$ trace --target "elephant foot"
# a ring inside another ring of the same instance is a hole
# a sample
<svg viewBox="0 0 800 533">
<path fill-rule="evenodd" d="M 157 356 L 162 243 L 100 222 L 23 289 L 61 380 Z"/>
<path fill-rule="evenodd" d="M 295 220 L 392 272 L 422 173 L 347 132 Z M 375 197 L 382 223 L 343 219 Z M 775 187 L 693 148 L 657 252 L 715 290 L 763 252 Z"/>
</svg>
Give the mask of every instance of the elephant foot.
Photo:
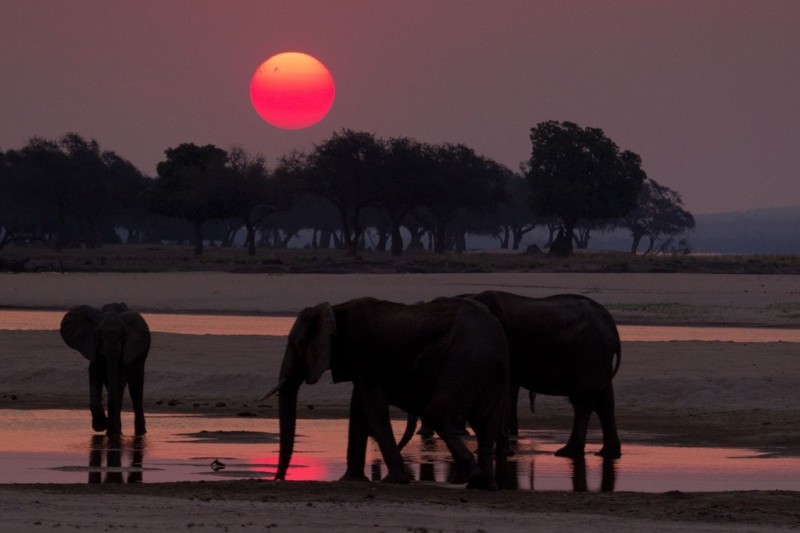
<svg viewBox="0 0 800 533">
<path fill-rule="evenodd" d="M 413 479 L 411 474 L 405 471 L 400 472 L 392 473 L 387 474 L 382 480 L 383 482 L 403 484 L 409 484 Z"/>
<path fill-rule="evenodd" d="M 515 449 L 512 445 L 508 435 L 503 435 L 499 436 L 496 440 L 495 445 L 495 455 L 498 457 L 509 457 L 515 455 Z"/>
<path fill-rule="evenodd" d="M 140 429 L 136 429 L 135 432 L 135 436 L 142 436 L 146 434 L 147 433 L 146 429 L 142 428 Z"/>
<path fill-rule="evenodd" d="M 495 491 L 499 490 L 499 486 L 495 480 L 488 480 L 484 479 L 467 482 L 466 489 L 474 489 L 491 491 Z"/>
<path fill-rule="evenodd" d="M 448 474 L 446 481 L 450 484 L 462 484 L 474 482 L 478 478 L 481 473 L 476 466 L 454 464 Z"/>
<path fill-rule="evenodd" d="M 616 459 L 621 457 L 621 447 L 617 446 L 603 446 L 600 451 L 596 452 L 595 456 L 599 456 L 608 459 Z"/>
<path fill-rule="evenodd" d="M 567 445 L 561 448 L 554 453 L 555 456 L 573 458 L 579 458 L 585 456 L 584 450 L 571 447 Z"/>
<path fill-rule="evenodd" d="M 338 479 L 341 481 L 350 481 L 365 482 L 369 482 L 369 479 L 362 473 L 350 473 L 346 472 Z"/>
<path fill-rule="evenodd" d="M 107 419 L 103 418 L 93 418 L 92 423 L 92 427 L 95 432 L 105 432 L 108 428 L 108 423 Z"/>
</svg>

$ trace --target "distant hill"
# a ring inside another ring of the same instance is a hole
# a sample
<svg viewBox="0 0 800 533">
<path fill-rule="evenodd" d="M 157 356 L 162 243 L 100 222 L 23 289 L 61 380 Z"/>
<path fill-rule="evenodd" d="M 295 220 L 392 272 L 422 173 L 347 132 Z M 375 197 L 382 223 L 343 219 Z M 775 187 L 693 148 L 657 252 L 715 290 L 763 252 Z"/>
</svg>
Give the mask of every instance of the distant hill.
<svg viewBox="0 0 800 533">
<path fill-rule="evenodd" d="M 795 207 L 759 209 L 712 214 L 695 215 L 696 227 L 689 237 L 690 249 L 696 253 L 786 254 L 800 254 L 800 206 Z M 613 233 L 605 234 L 593 232 L 590 243 L 590 250 L 610 250 L 629 251 L 631 244 L 629 231 L 621 230 Z M 541 246 L 547 235 L 536 231 L 524 244 L 535 242 Z M 643 242 L 640 251 L 647 244 Z"/>
<path fill-rule="evenodd" d="M 795 207 L 759 209 L 737 212 L 701 215 L 696 215 L 696 229 L 689 238 L 694 252 L 743 253 L 789 253 L 796 254 L 800 253 L 800 206 Z"/>
</svg>

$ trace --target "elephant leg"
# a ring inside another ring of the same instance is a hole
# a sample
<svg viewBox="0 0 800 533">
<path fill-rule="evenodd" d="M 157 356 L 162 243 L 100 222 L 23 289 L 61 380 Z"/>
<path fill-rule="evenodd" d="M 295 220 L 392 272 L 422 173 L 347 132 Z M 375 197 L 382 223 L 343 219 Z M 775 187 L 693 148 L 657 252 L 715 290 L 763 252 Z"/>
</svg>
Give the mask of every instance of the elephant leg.
<svg viewBox="0 0 800 533">
<path fill-rule="evenodd" d="M 146 433 L 146 428 L 143 404 L 143 397 L 144 375 L 143 368 L 140 372 L 138 369 L 133 372 L 128 381 L 128 389 L 131 397 L 134 414 L 134 421 L 135 435 L 140 436 Z"/>
<path fill-rule="evenodd" d="M 345 474 L 339 479 L 346 480 L 369 481 L 364 474 L 366 451 L 368 439 L 367 423 L 364 417 L 363 408 L 358 389 L 354 387 L 351 399 L 348 432 L 347 459 L 347 468 Z"/>
<path fill-rule="evenodd" d="M 121 414 L 122 400 L 126 384 L 120 379 L 115 388 L 110 382 L 108 386 L 108 427 L 107 434 L 110 436 L 116 436 L 121 435 L 122 431 L 121 420 Z"/>
<path fill-rule="evenodd" d="M 610 459 L 615 459 L 621 457 L 621 443 L 617 431 L 615 419 L 615 404 L 613 387 L 610 383 L 608 386 L 600 395 L 595 406 L 595 411 L 600 419 L 603 438 L 603 446 L 597 455 Z"/>
<path fill-rule="evenodd" d="M 506 415 L 505 432 L 509 438 L 514 439 L 518 436 L 518 399 L 520 388 L 520 384 L 511 384 L 509 391 L 508 406 Z"/>
<path fill-rule="evenodd" d="M 454 460 L 454 464 L 448 476 L 448 483 L 460 484 L 467 483 L 472 479 L 477 478 L 480 474 L 479 469 L 472 453 L 465 445 L 462 440 L 452 429 L 442 427 L 434 431 L 445 444 Z"/>
<path fill-rule="evenodd" d="M 108 427 L 108 420 L 103 406 L 102 397 L 105 371 L 101 364 L 95 361 L 90 363 L 89 368 L 90 400 L 90 409 L 92 417 L 92 427 L 94 431 L 100 432 L 105 431 Z"/>
<path fill-rule="evenodd" d="M 466 446 L 459 434 L 461 423 L 466 417 L 460 413 L 454 413 L 446 400 L 438 398 L 433 398 L 426 407 L 422 415 L 422 421 L 436 432 L 445 444 L 452 455 L 455 464 L 454 469 L 449 477 L 449 481 L 453 483 L 466 483 L 482 476 L 473 454 Z"/>
<path fill-rule="evenodd" d="M 495 457 L 494 450 L 496 441 L 498 445 L 498 451 L 497 456 L 499 461 L 502 456 L 500 449 L 504 441 L 497 436 L 504 433 L 502 424 L 489 422 L 491 420 L 472 420 L 471 423 L 476 434 L 477 440 L 477 463 L 482 475 L 479 478 L 471 479 L 467 486 L 469 488 L 475 488 L 487 490 L 497 490 L 498 486 L 495 477 L 495 468 L 494 463 Z M 505 446 L 507 446 L 507 436 L 505 439 Z M 503 420 L 500 416 L 495 420 Z"/>
<path fill-rule="evenodd" d="M 372 386 L 367 390 L 361 389 L 361 408 L 369 434 L 376 440 L 387 467 L 388 473 L 383 481 L 395 483 L 409 483 L 412 479 L 410 473 L 406 470 L 404 462 L 398 448 L 391 425 L 389 414 L 389 405 L 382 390 L 378 387 Z M 354 389 L 360 386 L 355 384 Z"/>
<path fill-rule="evenodd" d="M 574 413 L 573 427 L 568 441 L 566 445 L 555 452 L 555 455 L 559 456 L 576 458 L 584 456 L 584 451 L 589 418 L 593 409 L 593 402 L 582 397 L 571 396 L 570 401 L 573 407 Z"/>
</svg>

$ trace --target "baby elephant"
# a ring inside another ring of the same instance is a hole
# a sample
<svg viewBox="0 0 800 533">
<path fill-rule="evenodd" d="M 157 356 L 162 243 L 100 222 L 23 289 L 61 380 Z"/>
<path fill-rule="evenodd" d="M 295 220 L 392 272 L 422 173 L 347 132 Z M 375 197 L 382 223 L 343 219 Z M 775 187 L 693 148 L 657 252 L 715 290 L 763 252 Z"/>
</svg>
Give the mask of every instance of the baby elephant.
<svg viewBox="0 0 800 533">
<path fill-rule="evenodd" d="M 77 306 L 67 312 L 61 322 L 60 333 L 66 344 L 89 360 L 90 406 L 92 417 L 92 428 L 97 432 L 106 431 L 109 436 L 121 435 L 121 407 L 124 390 L 128 387 L 135 415 L 135 435 L 146 434 L 145 420 L 142 403 L 143 398 L 144 368 L 151 341 L 151 335 L 147 324 L 140 314 L 129 310 L 125 303 L 110 303 L 99 309 L 86 305 Z M 102 399 L 104 385 L 108 394 L 108 417 L 104 410 Z"/>
</svg>

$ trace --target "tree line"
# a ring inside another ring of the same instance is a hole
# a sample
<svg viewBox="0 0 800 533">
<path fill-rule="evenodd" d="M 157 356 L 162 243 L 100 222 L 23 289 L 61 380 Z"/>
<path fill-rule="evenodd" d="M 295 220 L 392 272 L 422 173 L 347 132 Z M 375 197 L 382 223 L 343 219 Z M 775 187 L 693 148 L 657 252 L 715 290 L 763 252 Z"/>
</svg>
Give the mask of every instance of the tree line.
<svg viewBox="0 0 800 533">
<path fill-rule="evenodd" d="M 106 243 L 193 242 L 197 256 L 209 240 L 230 246 L 241 233 L 249 255 L 259 247 L 283 247 L 302 230 L 310 231 L 312 248 L 339 248 L 352 256 L 366 246 L 400 255 L 408 248 L 427 248 L 437 253 L 465 250 L 467 234 L 495 236 L 499 247 L 518 249 L 525 235 L 537 227 L 547 228 L 549 237 L 543 245 L 553 255 L 570 255 L 575 248 L 588 248 L 591 232 L 625 228 L 632 237 L 631 252 L 637 253 L 645 241 L 645 254 L 686 247 L 685 236 L 694 226 L 694 217 L 684 209 L 680 194 L 647 177 L 638 154 L 622 150 L 598 128 L 584 128 L 570 122 L 547 121 L 531 129 L 531 158 L 514 171 L 461 144 L 424 143 L 408 137 L 381 138 L 371 133 L 343 129 L 306 152 L 295 151 L 283 156 L 270 169 L 263 156 L 235 148 L 227 150 L 211 145 L 182 144 L 166 150 L 153 178 L 145 175 L 126 159 L 72 132 L 57 141 L 33 137 L 22 149 L 0 151 L 0 250 L 10 243 L 44 242 L 58 250 L 75 246 L 96 247 Z"/>
</svg>

